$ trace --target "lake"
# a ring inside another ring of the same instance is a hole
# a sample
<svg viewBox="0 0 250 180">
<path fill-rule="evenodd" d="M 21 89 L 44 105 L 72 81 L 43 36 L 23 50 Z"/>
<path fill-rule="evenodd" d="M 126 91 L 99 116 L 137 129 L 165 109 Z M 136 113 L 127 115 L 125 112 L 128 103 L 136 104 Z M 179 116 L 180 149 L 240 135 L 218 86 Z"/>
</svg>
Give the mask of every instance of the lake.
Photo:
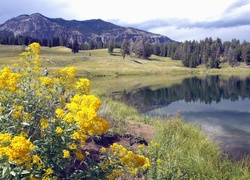
<svg viewBox="0 0 250 180">
<path fill-rule="evenodd" d="M 112 97 L 117 100 L 121 100 L 127 104 L 134 107 L 143 115 L 167 117 L 173 116 L 179 113 L 183 119 L 184 122 L 197 124 L 205 134 L 218 143 L 222 150 L 231 156 L 237 158 L 241 158 L 246 155 L 250 155 L 250 77 L 224 76 L 216 75 L 204 76 L 157 76 L 135 77 L 123 77 L 109 79 L 101 78 L 91 80 L 93 85 L 101 87 L 109 92 Z"/>
</svg>

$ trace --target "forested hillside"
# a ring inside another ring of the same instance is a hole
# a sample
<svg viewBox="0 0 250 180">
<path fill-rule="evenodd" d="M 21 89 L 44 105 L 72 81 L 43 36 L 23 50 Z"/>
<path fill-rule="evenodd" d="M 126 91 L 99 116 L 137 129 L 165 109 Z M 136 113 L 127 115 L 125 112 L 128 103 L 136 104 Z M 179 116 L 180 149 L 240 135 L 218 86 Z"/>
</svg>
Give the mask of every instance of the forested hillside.
<svg viewBox="0 0 250 180">
<path fill-rule="evenodd" d="M 157 44 L 150 44 L 147 42 L 142 40 L 134 42 L 130 41 L 124 40 L 121 46 L 121 51 L 126 55 L 131 55 L 131 53 L 135 53 L 138 57 L 142 57 L 147 59 L 152 54 L 165 57 L 170 57 L 174 60 L 181 60 L 184 66 L 194 68 L 202 64 L 203 64 L 208 68 L 220 68 L 220 63 L 228 62 L 231 67 L 238 66 L 241 62 L 245 62 L 247 66 L 250 65 L 250 44 L 244 40 L 241 44 L 239 40 L 234 39 L 230 42 L 231 41 L 222 42 L 220 38 L 214 40 L 210 37 L 200 41 L 193 41 L 177 42 Z"/>
</svg>

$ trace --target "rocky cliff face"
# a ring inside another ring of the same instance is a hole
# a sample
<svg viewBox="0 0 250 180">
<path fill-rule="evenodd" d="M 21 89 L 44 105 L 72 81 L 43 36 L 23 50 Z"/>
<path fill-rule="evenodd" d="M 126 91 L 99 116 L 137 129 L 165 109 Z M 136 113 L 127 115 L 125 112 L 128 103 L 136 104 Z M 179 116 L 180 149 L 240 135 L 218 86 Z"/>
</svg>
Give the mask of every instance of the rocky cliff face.
<svg viewBox="0 0 250 180">
<path fill-rule="evenodd" d="M 42 15 L 38 13 L 30 15 L 21 15 L 17 17 L 10 19 L 0 26 L 0 34 L 13 35 L 15 36 L 22 35 L 42 40 L 43 39 L 50 39 L 54 37 L 64 38 L 70 41 L 76 40 L 80 43 L 88 42 L 91 40 L 94 42 L 101 42 L 106 43 L 112 40 L 116 42 L 122 42 L 124 38 L 134 40 L 138 37 L 142 37 L 152 43 L 159 43 L 172 42 L 172 40 L 166 36 L 161 35 L 148 32 L 133 28 L 126 28 L 119 26 L 113 24 L 99 19 L 83 21 L 79 21 L 73 20 L 69 21 L 59 18 L 49 18 Z"/>
</svg>

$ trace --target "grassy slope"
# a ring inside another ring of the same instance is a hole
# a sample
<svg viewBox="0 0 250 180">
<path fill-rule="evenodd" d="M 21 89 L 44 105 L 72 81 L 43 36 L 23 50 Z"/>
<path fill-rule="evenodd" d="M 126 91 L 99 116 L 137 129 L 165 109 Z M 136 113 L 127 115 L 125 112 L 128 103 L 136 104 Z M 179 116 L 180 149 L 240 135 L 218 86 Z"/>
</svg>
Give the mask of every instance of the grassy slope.
<svg viewBox="0 0 250 180">
<path fill-rule="evenodd" d="M 14 63 L 19 59 L 19 55 L 23 50 L 24 48 L 21 46 L 10 46 L 0 45 L 0 65 L 10 64 Z"/>
<path fill-rule="evenodd" d="M 151 56 L 150 60 L 144 60 L 133 57 L 126 56 L 123 60 L 117 48 L 112 56 L 108 53 L 107 49 L 80 51 L 79 53 L 73 54 L 70 49 L 63 47 L 47 48 L 49 47 L 41 47 L 41 61 L 43 67 L 47 67 L 51 70 L 67 66 L 73 66 L 77 67 L 79 76 L 85 76 L 89 77 L 98 76 L 106 76 L 129 75 L 142 75 L 165 74 L 186 74 L 194 74 L 198 73 L 200 74 L 215 73 L 238 74 L 250 74 L 250 68 L 244 68 L 244 63 L 239 67 L 231 68 L 225 65 L 222 66 L 225 68 L 219 69 L 214 69 L 206 70 L 203 66 L 193 69 L 184 67 L 180 61 L 176 60 L 172 60 L 166 57 Z M 19 59 L 19 54 L 23 48 L 22 46 L 8 46 L 0 45 L 0 64 L 9 64 L 13 63 Z"/>
</svg>

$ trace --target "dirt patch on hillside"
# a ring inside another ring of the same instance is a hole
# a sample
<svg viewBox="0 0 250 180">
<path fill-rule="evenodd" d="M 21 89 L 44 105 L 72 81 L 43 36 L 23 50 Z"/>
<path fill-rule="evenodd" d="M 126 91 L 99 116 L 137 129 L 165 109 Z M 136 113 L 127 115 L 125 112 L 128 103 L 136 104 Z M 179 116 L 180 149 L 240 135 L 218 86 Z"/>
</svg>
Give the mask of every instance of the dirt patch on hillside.
<svg viewBox="0 0 250 180">
<path fill-rule="evenodd" d="M 86 145 L 85 145 L 83 150 L 94 154 L 98 154 L 100 149 L 100 148 L 104 147 L 107 148 L 114 143 L 116 143 L 121 144 L 127 148 L 132 150 L 136 150 L 139 144 L 143 144 L 148 145 L 149 141 L 153 140 L 154 134 L 154 130 L 152 126 L 138 122 L 128 122 L 126 125 L 126 131 L 125 135 L 122 136 L 118 135 L 109 135 L 107 134 L 100 136 L 87 140 Z"/>
</svg>

